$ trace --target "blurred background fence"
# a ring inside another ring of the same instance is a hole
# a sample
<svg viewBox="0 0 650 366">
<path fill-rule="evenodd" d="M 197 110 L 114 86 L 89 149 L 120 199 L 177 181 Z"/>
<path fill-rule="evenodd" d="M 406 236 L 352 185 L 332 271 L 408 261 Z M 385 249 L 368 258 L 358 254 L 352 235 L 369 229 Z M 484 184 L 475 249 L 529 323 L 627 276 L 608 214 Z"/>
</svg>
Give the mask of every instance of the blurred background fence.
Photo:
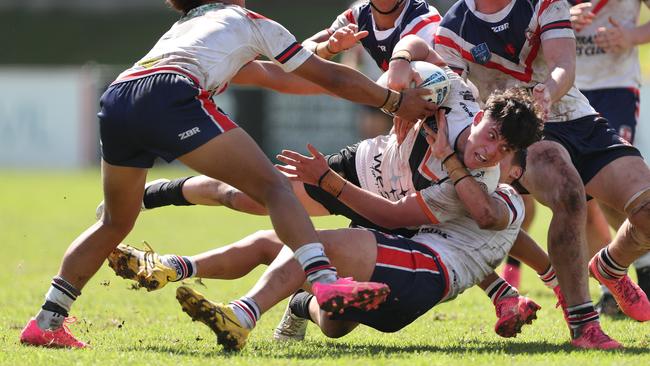
<svg viewBox="0 0 650 366">
<path fill-rule="evenodd" d="M 86 167 L 99 163 L 99 144 L 96 114 L 101 93 L 117 74 L 144 55 L 159 37 L 178 18 L 178 14 L 167 7 L 162 0 L 0 0 L 0 168 L 49 168 L 53 169 Z M 254 137 L 270 157 L 285 147 L 304 151 L 305 142 L 311 142 L 325 152 L 332 152 L 374 132 L 368 132 L 367 109 L 329 96 L 290 96 L 259 89 L 231 86 L 227 92 L 217 97 L 217 103 Z M 282 23 L 301 40 L 329 26 L 335 17 L 350 5 L 348 0 L 248 0 L 247 7 Z M 645 156 L 650 156 L 650 130 L 644 121 L 650 120 L 650 89 L 644 86 L 641 98 L 642 102 L 638 141 Z M 444 13 L 453 1 L 429 1 Z"/>
</svg>

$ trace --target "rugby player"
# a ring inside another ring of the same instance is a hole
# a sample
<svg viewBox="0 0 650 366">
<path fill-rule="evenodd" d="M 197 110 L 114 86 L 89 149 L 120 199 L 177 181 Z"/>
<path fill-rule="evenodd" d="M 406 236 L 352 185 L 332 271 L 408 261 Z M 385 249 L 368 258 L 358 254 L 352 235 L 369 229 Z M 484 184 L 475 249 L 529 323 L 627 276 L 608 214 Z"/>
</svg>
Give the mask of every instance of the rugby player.
<svg viewBox="0 0 650 366">
<path fill-rule="evenodd" d="M 444 205 L 457 215 L 440 216 L 442 223 L 424 225 L 413 239 L 390 235 L 367 229 L 343 229 L 319 232 L 329 254 L 333 258 L 340 272 L 361 278 L 378 279 L 389 284 L 391 291 L 390 298 L 376 309 L 363 314 L 352 308 L 343 313 L 318 313 L 315 319 L 328 336 L 339 337 L 351 331 L 359 322 L 385 332 L 394 332 L 406 326 L 441 301 L 452 299 L 465 289 L 481 281 L 505 256 L 519 232 L 519 226 L 524 214 L 522 204 L 515 191 L 508 186 L 499 186 L 490 196 L 471 176 L 456 157 L 446 136 L 447 130 L 444 113 L 438 115 L 438 137 L 433 144 L 432 154 L 449 172 L 449 177 L 439 184 L 458 191 L 459 196 L 472 195 L 479 207 L 483 201 L 494 210 L 494 221 L 487 229 L 464 211 L 468 206 L 456 199 L 453 208 L 440 190 L 438 195 L 427 199 L 427 205 Z M 296 263 L 288 257 L 290 253 L 283 249 L 257 284 L 243 299 L 227 305 L 211 302 L 197 292 L 184 286 L 178 288 L 177 297 L 183 309 L 195 320 L 203 322 L 217 334 L 218 342 L 228 349 L 240 349 L 245 345 L 247 338 L 259 315 L 300 287 L 303 277 L 296 273 Z M 332 171 L 327 170 L 326 181 L 321 182 L 329 193 L 347 202 L 360 194 L 366 197 L 369 206 L 382 197 L 347 184 Z M 292 154 L 286 154 L 295 164 L 290 169 L 307 182 L 316 183 L 312 170 L 302 164 L 310 160 Z M 309 316 L 296 308 L 312 308 L 310 299 L 299 294 L 291 300 L 293 317 Z M 243 317 L 232 310 L 238 306 L 246 307 L 252 304 Z"/>
<path fill-rule="evenodd" d="M 599 114 L 608 120 L 610 127 L 617 131 L 619 136 L 634 144 L 636 128 L 639 115 L 641 73 L 639 64 L 638 45 L 650 42 L 650 23 L 637 25 L 642 3 L 649 5 L 649 1 L 629 0 L 616 3 L 600 0 L 585 2 L 570 0 L 572 25 L 576 33 L 577 52 L 576 85 Z M 588 202 L 588 215 L 587 238 L 592 254 L 611 242 L 611 235 L 596 200 Z M 650 254 L 646 254 L 634 262 L 639 285 L 647 294 L 650 289 Z M 596 307 L 601 314 L 616 315 L 621 313 L 612 295 L 605 286 L 601 286 L 603 293 Z M 604 215 L 614 228 L 618 228 L 626 217 L 603 206 Z M 592 222 L 595 227 L 589 229 Z"/>
<path fill-rule="evenodd" d="M 569 18 L 569 4 L 563 1 L 548 0 L 533 2 L 522 0 L 464 0 L 455 4 L 443 18 L 436 35 L 435 48 L 450 66 L 476 84 L 481 98 L 486 98 L 491 90 L 516 85 L 529 87 L 545 110 L 544 140 L 531 146 L 522 183 L 539 202 L 551 208 L 553 216 L 549 230 L 549 253 L 567 303 L 562 305 L 571 331 L 572 345 L 585 348 L 609 348 L 614 341 L 603 332 L 587 290 L 587 247 L 585 237 L 586 205 L 586 193 L 628 216 L 613 243 L 595 255 L 589 263 L 590 273 L 611 290 L 624 312 L 633 318 L 642 321 L 650 319 L 650 303 L 641 289 L 628 278 L 625 271 L 632 262 L 650 249 L 650 172 L 637 150 L 607 127 L 606 120 L 600 117 L 573 84 L 575 72 L 575 38 Z"/>
<path fill-rule="evenodd" d="M 224 90 L 230 80 L 242 67 L 262 53 L 286 72 L 291 72 L 351 101 L 377 106 L 412 120 L 426 117 L 436 106 L 421 99 L 427 90 L 409 90 L 398 92 L 379 86 L 355 70 L 314 56 L 295 41 L 295 37 L 279 24 L 245 8 L 244 0 L 168 0 L 169 4 L 183 15 L 140 61 L 119 75 L 102 96 L 99 115 L 102 150 L 102 169 L 105 205 L 101 219 L 78 237 L 68 248 L 57 276 L 53 279 L 41 309 L 21 331 L 20 342 L 31 345 L 84 348 L 86 344 L 76 339 L 64 324 L 73 303 L 104 260 L 132 228 L 140 210 L 147 171 L 158 156 L 170 161 L 175 159 L 208 176 L 220 178 L 241 189 L 267 208 L 282 242 L 291 247 L 323 304 L 329 304 L 336 295 L 357 299 L 362 293 L 373 298 L 370 304 L 384 300 L 386 285 L 338 279 L 335 268 L 330 264 L 311 222 L 283 176 L 277 172 L 253 140 L 213 103 L 211 96 Z"/>
<path fill-rule="evenodd" d="M 458 211 L 458 199 L 440 159 L 434 157 L 419 128 L 414 128 L 404 143 L 398 146 L 395 142 L 395 136 L 384 136 L 361 142 L 355 150 L 346 150 L 348 154 L 339 156 L 340 171 L 353 182 L 346 190 L 353 190 L 350 194 L 342 195 L 343 191 L 331 195 L 330 188 L 342 185 L 341 177 L 331 169 L 320 154 L 312 149 L 319 159 L 313 160 L 320 163 L 305 188 L 311 187 L 313 197 L 333 210 L 338 210 L 347 216 L 351 213 L 357 218 L 367 217 L 362 225 L 370 220 L 390 228 L 441 222 L 466 213 Z M 472 170 L 472 174 L 489 191 L 493 191 L 499 176 L 497 164 L 504 156 L 512 151 L 524 148 L 537 139 L 541 126 L 541 120 L 536 116 L 530 96 L 522 90 L 513 90 L 495 94 L 487 104 L 485 113 L 480 111 L 477 104 L 471 98 L 471 92 L 458 76 L 449 71 L 452 78 L 452 93 L 443 106 L 456 106 L 449 109 L 450 131 L 447 142 L 462 151 L 461 159 Z M 111 265 L 118 275 L 136 280 L 148 288 L 158 288 L 159 284 L 167 281 L 164 274 L 169 272 L 155 270 L 160 266 L 171 267 L 177 261 L 168 256 L 161 261 L 149 259 L 156 257 L 153 253 L 139 251 L 131 247 L 119 246 L 111 256 Z M 525 298 L 519 299 L 516 293 L 501 283 L 487 283 L 485 288 L 499 289 L 492 294 L 495 304 L 508 297 L 517 297 L 517 301 L 508 305 L 516 310 L 521 305 L 524 320 L 520 323 L 509 324 L 502 322 L 516 314 L 502 314 L 496 327 L 498 333 L 507 336 L 515 335 L 523 323 L 531 319 L 537 306 Z M 463 197 L 473 204 L 469 213 L 485 228 L 491 228 L 498 224 L 497 216 L 500 207 L 489 202 Z M 414 166 L 413 171 L 402 156 L 418 156 L 411 152 L 416 140 L 424 140 L 424 145 L 419 161 L 409 159 Z M 255 304 L 248 297 L 230 306 L 235 311 L 240 304 Z M 179 281 L 187 271 L 180 270 L 170 279 Z M 384 217 L 374 217 L 368 214 L 371 210 L 385 213 Z M 259 314 L 257 306 L 251 306 L 245 314 Z M 364 161 L 370 164 L 379 163 L 375 169 L 369 169 Z M 369 179 L 376 172 L 386 178 Z M 284 151 L 289 157 L 298 158 L 298 154 Z M 463 180 L 472 177 L 468 174 L 455 178 Z M 418 177 L 415 181 L 424 188 L 416 189 L 413 177 Z M 382 222 L 384 218 L 397 218 L 397 220 Z M 474 196 L 484 194 L 477 183 L 481 192 L 475 192 Z M 457 159 L 450 155 L 448 163 Z M 367 185 L 362 182 L 370 180 L 374 183 Z M 383 181 L 386 186 L 374 184 Z M 291 174 L 293 170 L 282 169 Z"/>
</svg>

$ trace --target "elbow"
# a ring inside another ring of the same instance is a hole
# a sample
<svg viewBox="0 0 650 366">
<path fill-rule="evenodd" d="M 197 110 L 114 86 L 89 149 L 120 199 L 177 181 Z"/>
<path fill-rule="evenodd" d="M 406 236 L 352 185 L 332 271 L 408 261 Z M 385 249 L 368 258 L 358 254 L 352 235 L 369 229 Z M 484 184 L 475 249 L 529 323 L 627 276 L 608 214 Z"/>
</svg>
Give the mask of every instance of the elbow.
<svg viewBox="0 0 650 366">
<path fill-rule="evenodd" d="M 480 214 L 475 216 L 474 219 L 481 230 L 496 230 L 500 229 L 500 218 L 494 213 L 489 211 L 485 211 Z"/>
</svg>

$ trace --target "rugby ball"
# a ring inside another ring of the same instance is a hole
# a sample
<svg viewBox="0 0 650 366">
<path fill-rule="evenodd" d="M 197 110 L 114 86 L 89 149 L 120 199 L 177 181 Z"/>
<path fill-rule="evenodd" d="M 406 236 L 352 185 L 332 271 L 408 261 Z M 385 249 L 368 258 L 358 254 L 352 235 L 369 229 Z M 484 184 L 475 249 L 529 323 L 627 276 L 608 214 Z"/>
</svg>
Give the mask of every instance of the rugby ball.
<svg viewBox="0 0 650 366">
<path fill-rule="evenodd" d="M 415 81 L 411 83 L 410 87 L 421 87 L 430 89 L 433 93 L 424 97 L 426 100 L 431 101 L 440 106 L 445 100 L 450 91 L 450 81 L 444 69 L 436 65 L 422 61 L 413 61 L 411 64 L 411 68 L 418 73 L 422 81 L 419 85 L 415 85 Z M 378 84 L 387 88 L 387 72 L 383 73 L 377 81 Z"/>
</svg>

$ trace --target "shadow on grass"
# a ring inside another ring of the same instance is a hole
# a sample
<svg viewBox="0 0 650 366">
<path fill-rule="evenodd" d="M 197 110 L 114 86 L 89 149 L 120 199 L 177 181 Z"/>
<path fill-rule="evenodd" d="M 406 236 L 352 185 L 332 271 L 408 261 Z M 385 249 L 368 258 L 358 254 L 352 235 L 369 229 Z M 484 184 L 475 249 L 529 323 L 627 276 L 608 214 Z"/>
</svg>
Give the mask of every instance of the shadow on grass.
<svg viewBox="0 0 650 366">
<path fill-rule="evenodd" d="M 129 347 L 124 351 L 146 351 L 200 357 L 212 357 L 227 358 L 239 356 L 246 357 L 281 359 L 326 359 L 355 356 L 354 358 L 407 356 L 412 354 L 431 353 L 439 353 L 463 355 L 468 354 L 502 354 L 506 355 L 569 354 L 576 352 L 592 352 L 578 349 L 567 343 L 563 344 L 558 344 L 541 341 L 516 343 L 483 342 L 471 341 L 461 345 L 445 346 L 430 344 L 396 345 L 347 343 L 343 340 L 338 342 L 326 341 L 306 341 L 298 343 L 276 343 L 272 341 L 251 343 L 247 346 L 242 353 L 223 351 L 221 347 L 215 343 L 213 348 L 209 350 L 185 347 L 173 344 L 167 345 L 144 345 Z M 650 351 L 644 347 L 628 347 L 622 350 L 612 351 L 620 354 L 629 355 L 646 354 Z"/>
</svg>

